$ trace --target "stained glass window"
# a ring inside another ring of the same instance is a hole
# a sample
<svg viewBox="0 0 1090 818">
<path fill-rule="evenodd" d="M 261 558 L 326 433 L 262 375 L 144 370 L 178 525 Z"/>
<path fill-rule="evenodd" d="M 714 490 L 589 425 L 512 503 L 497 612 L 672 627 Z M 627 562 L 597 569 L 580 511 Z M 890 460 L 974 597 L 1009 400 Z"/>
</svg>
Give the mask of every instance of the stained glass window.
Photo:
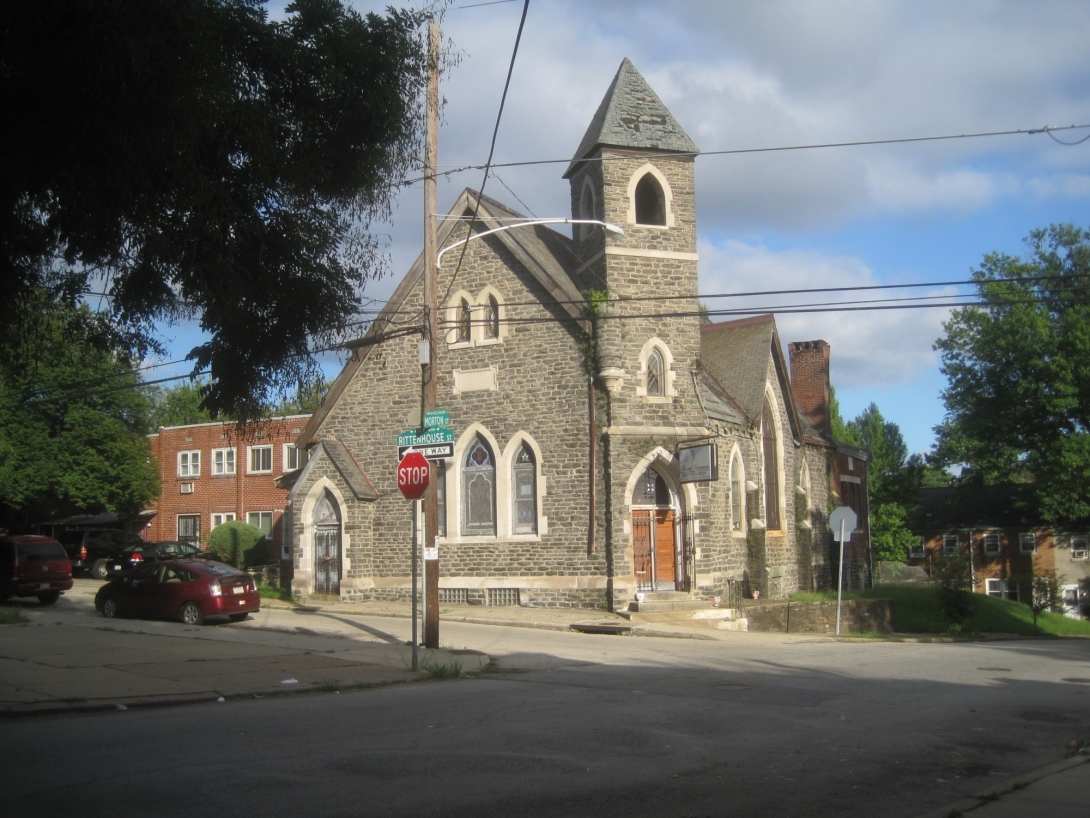
<svg viewBox="0 0 1090 818">
<path fill-rule="evenodd" d="M 477 438 L 469 448 L 464 461 L 462 470 L 463 494 L 463 535 L 495 535 L 495 468 L 493 455 L 489 447 L 481 438 Z"/>
<path fill-rule="evenodd" d="M 514 533 L 537 533 L 536 484 L 536 467 L 532 449 L 524 443 L 517 452 L 513 466 L 513 508 L 514 518 L 513 527 Z"/>
</svg>

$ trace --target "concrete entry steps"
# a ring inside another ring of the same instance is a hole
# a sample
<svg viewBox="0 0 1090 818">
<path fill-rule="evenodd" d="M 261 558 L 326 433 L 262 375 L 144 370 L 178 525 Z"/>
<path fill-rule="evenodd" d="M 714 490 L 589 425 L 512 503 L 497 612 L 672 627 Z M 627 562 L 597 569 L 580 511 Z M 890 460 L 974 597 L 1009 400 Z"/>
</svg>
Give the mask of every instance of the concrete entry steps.
<svg viewBox="0 0 1090 818">
<path fill-rule="evenodd" d="M 627 611 L 618 611 L 619 615 L 633 622 L 670 622 L 700 625 L 721 630 L 748 630 L 748 623 L 744 617 L 738 618 L 734 609 L 714 607 L 712 602 L 706 598 L 693 596 L 689 593 L 676 591 L 642 592 L 642 599 L 636 599 L 631 602 Z"/>
</svg>

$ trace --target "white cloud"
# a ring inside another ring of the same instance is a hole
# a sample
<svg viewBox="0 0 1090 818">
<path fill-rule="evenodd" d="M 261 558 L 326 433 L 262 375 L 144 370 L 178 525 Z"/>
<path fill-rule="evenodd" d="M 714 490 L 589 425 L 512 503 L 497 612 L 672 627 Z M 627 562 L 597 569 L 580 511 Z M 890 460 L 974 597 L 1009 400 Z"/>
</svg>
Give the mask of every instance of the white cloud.
<svg viewBox="0 0 1090 818">
<path fill-rule="evenodd" d="M 936 365 L 937 357 L 931 345 L 942 333 L 942 322 L 950 312 L 942 307 L 925 309 L 871 310 L 778 314 L 776 319 L 782 341 L 823 339 L 831 344 L 832 383 L 843 388 L 878 388 L 908 382 Z M 775 251 L 763 246 L 728 240 L 718 245 L 703 242 L 700 247 L 700 291 L 706 294 L 879 285 L 871 268 L 855 257 L 829 255 L 813 251 Z M 754 296 L 738 298 L 703 298 L 710 310 L 755 309 L 771 313 L 793 304 L 830 305 L 921 295 L 951 294 L 953 290 L 912 291 L 860 291 L 849 293 L 808 293 L 789 296 Z M 730 320 L 730 316 L 713 316 L 713 321 Z"/>
<path fill-rule="evenodd" d="M 1020 186 L 1017 180 L 1009 176 L 964 169 L 945 170 L 927 174 L 905 164 L 891 160 L 881 160 L 867 166 L 867 181 L 869 193 L 875 205 L 894 212 L 908 210 L 950 210 L 965 211 L 978 210 L 994 203 L 1000 196 L 1016 195 Z"/>
</svg>

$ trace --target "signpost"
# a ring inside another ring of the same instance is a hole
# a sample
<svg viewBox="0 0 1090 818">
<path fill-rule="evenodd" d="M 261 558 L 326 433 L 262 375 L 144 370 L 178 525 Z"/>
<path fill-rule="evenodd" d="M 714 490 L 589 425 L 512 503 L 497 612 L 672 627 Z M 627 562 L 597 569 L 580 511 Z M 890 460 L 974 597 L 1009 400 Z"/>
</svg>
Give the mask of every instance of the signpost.
<svg viewBox="0 0 1090 818">
<path fill-rule="evenodd" d="M 418 640 L 416 632 L 417 620 L 415 610 L 417 570 L 416 565 L 416 553 L 418 538 L 417 528 L 418 512 L 418 502 L 429 486 L 431 463 L 418 451 L 410 451 L 399 463 L 396 473 L 398 487 L 405 498 L 413 501 L 412 590 L 414 611 L 413 617 L 412 658 L 412 670 L 418 669 Z"/>
<path fill-rule="evenodd" d="M 844 542 L 850 538 L 857 525 L 858 519 L 854 510 L 846 506 L 840 506 L 830 514 L 829 522 L 834 534 L 834 540 L 840 543 L 840 556 L 838 569 L 838 601 L 836 627 L 836 635 L 840 636 L 841 624 L 841 612 L 843 583 Z"/>
</svg>

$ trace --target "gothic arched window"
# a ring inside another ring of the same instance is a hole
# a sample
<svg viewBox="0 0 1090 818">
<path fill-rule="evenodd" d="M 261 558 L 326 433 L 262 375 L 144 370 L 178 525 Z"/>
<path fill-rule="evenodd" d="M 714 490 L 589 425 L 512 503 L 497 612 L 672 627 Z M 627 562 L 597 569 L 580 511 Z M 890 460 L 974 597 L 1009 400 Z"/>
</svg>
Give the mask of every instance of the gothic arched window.
<svg viewBox="0 0 1090 818">
<path fill-rule="evenodd" d="M 667 507 L 671 505 L 671 495 L 665 480 L 654 468 L 648 467 L 637 480 L 632 493 L 631 503 L 635 506 L 652 506 Z"/>
<path fill-rule="evenodd" d="M 637 184 L 635 190 L 635 215 L 637 224 L 661 226 L 666 226 L 666 208 L 664 192 L 661 185 L 653 174 L 649 172 L 643 176 Z"/>
<path fill-rule="evenodd" d="M 731 507 L 732 519 L 732 530 L 740 532 L 744 530 L 745 508 L 745 482 L 743 466 L 740 455 L 736 451 L 731 459 L 730 474 Z"/>
<path fill-rule="evenodd" d="M 471 339 L 472 314 L 470 305 L 467 299 L 463 298 L 460 305 L 458 317 L 458 330 L 457 339 L 459 343 L 468 343 Z"/>
<path fill-rule="evenodd" d="M 665 395 L 665 363 L 661 352 L 658 348 L 650 350 L 646 363 L 646 395 L 650 397 L 660 397 Z"/>
<path fill-rule="evenodd" d="M 537 533 L 536 480 L 536 465 L 533 452 L 529 445 L 523 443 L 516 454 L 512 466 L 513 492 L 513 534 Z"/>
<path fill-rule="evenodd" d="M 493 454 L 487 443 L 478 436 L 469 447 L 463 463 L 462 474 L 462 533 L 466 535 L 496 535 L 495 497 L 495 467 Z"/>
<path fill-rule="evenodd" d="M 489 295 L 487 302 L 486 312 L 485 335 L 485 339 L 498 339 L 500 326 L 499 307 L 498 301 L 494 295 Z"/>
<path fill-rule="evenodd" d="M 779 454 L 771 405 L 766 398 L 762 415 L 762 436 L 764 467 L 765 499 L 765 528 L 771 530 L 781 529 L 780 514 L 779 477 Z"/>
</svg>

